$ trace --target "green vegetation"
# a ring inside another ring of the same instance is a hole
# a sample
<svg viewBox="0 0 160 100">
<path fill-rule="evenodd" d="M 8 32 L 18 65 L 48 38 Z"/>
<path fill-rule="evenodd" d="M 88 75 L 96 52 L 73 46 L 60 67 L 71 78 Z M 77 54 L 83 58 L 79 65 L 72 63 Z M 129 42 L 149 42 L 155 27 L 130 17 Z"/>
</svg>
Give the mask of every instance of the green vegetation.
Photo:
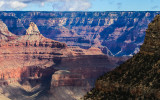
<svg viewBox="0 0 160 100">
<path fill-rule="evenodd" d="M 131 59 L 129 60 L 125 63 L 116 68 L 115 70 L 104 75 L 99 78 L 96 83 L 96 87 L 89 92 L 88 93 L 85 97 L 86 100 L 116 100 L 114 99 L 122 100 L 131 99 L 131 100 L 135 98 L 144 100 L 145 99 L 151 100 L 160 99 L 160 55 L 158 54 L 150 55 L 146 55 L 139 53 Z"/>
<path fill-rule="evenodd" d="M 94 88 L 89 92 L 85 95 L 84 100 L 136 100 L 160 100 L 160 50 L 160 15 L 157 15 L 154 20 L 150 23 L 146 32 L 146 37 L 144 43 L 141 48 L 140 52 L 134 56 L 126 62 L 118 67 L 114 70 L 112 71 L 107 73 L 99 78 L 96 82 L 95 88 Z"/>
</svg>

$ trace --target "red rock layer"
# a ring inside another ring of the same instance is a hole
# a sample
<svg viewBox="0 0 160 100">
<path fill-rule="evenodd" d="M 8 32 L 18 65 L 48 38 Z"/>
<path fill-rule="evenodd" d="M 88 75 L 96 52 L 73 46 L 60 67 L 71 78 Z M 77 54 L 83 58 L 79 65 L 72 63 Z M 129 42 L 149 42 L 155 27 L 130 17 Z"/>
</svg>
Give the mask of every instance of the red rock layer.
<svg viewBox="0 0 160 100">
<path fill-rule="evenodd" d="M 8 83 L 30 77 L 35 78 L 40 77 L 41 79 L 42 73 L 45 74 L 47 74 L 43 72 L 46 68 L 47 67 L 45 66 L 50 67 L 56 63 L 56 61 L 51 60 L 54 59 L 56 57 L 66 57 L 82 55 L 103 55 L 103 54 L 100 49 L 94 48 L 90 48 L 89 50 L 85 50 L 77 47 L 68 48 L 66 44 L 46 38 L 41 34 L 40 33 L 37 26 L 32 22 L 31 22 L 26 32 L 26 35 L 20 36 L 14 39 L 15 40 L 11 39 L 7 41 L 3 42 L 0 43 L 0 61 L 1 59 L 0 68 L 1 68 L 0 75 L 1 84 L 6 84 L 5 82 L 7 81 Z M 2 33 L 9 36 L 16 36 L 11 33 L 8 30 L 6 26 L 2 21 L 0 24 L 1 30 L 3 29 Z M 33 72 L 28 72 L 28 71 L 32 71 Z M 72 77 L 71 80 L 74 80 Z M 41 69 L 41 71 L 38 70 Z"/>
</svg>

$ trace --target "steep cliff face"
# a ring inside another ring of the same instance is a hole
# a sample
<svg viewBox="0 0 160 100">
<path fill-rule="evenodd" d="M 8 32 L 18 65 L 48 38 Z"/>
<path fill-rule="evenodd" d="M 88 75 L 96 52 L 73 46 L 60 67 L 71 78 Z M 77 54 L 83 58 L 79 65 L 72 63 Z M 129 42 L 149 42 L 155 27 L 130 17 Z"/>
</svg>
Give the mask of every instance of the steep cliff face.
<svg viewBox="0 0 160 100">
<path fill-rule="evenodd" d="M 106 100 L 119 99 L 123 99 L 121 100 L 128 99 L 133 99 L 152 100 L 159 100 L 160 98 L 160 84 L 159 80 L 160 72 L 160 64 L 159 66 L 160 59 L 159 50 L 160 50 L 159 46 L 160 46 L 159 42 L 160 38 L 160 32 L 159 28 L 160 24 L 160 15 L 157 15 L 154 19 L 149 25 L 147 30 L 146 31 L 146 37 L 144 43 L 141 48 L 140 52 L 134 56 L 129 60 L 112 71 L 99 78 L 96 82 L 95 88 L 90 91 L 85 97 L 84 99 L 87 100 L 101 100 L 108 99 Z"/>
<path fill-rule="evenodd" d="M 103 52 L 104 53 L 117 56 L 132 55 L 136 53 L 138 53 L 140 45 L 142 44 L 145 36 L 145 28 L 146 30 L 148 24 L 155 15 L 159 13 L 160 12 L 0 12 L 0 18 L 6 23 L 8 27 L 11 32 L 17 35 L 23 35 L 26 33 L 26 29 L 27 29 L 30 22 L 33 22 L 37 24 L 41 33 L 42 34 L 46 37 L 55 40 L 63 42 L 70 46 L 78 46 L 82 48 L 99 47 Z"/>
</svg>

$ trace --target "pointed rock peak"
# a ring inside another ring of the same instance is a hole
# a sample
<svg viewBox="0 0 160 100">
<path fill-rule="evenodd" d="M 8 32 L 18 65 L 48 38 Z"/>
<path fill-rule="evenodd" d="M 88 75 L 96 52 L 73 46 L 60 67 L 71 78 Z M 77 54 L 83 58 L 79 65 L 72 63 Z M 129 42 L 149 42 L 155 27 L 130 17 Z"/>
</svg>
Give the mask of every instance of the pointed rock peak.
<svg viewBox="0 0 160 100">
<path fill-rule="evenodd" d="M 37 26 L 34 22 L 31 22 L 28 29 L 26 31 L 26 35 L 40 35 L 40 34 L 39 30 Z"/>
</svg>

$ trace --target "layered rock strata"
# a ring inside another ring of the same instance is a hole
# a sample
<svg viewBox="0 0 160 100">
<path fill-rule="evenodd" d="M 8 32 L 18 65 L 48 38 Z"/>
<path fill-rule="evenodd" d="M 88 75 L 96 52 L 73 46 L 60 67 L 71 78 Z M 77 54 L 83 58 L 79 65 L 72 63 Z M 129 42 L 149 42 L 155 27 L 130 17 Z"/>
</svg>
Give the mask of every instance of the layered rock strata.
<svg viewBox="0 0 160 100">
<path fill-rule="evenodd" d="M 68 46 L 64 43 L 49 39 L 44 37 L 40 32 L 36 24 L 31 22 L 28 29 L 26 30 L 26 34 L 21 36 L 17 36 L 8 31 L 6 25 L 2 22 L 2 27 L 5 27 L 5 31 L 2 31 L 7 38 L 2 38 L 3 42 L 0 43 L 0 84 L 0 97 L 4 97 L 12 99 L 20 100 L 24 99 L 29 100 L 35 99 L 40 100 L 52 99 L 54 98 L 57 100 L 74 100 L 79 98 L 83 96 L 94 84 L 93 84 L 96 78 L 106 72 L 113 69 L 116 66 L 123 62 L 126 58 L 123 59 L 114 57 L 109 57 L 103 54 L 99 48 L 93 47 L 88 49 L 83 49 L 78 47 Z M 58 93 L 63 93 L 63 97 Z M 15 38 L 9 38 L 9 36 L 13 37 Z"/>
<path fill-rule="evenodd" d="M 26 30 L 31 22 L 33 22 L 37 24 L 40 31 L 45 37 L 55 40 L 63 42 L 70 46 L 78 46 L 82 48 L 86 48 L 87 49 L 91 47 L 96 47 L 100 48 L 103 52 L 103 53 L 114 56 L 123 56 L 128 55 L 132 56 L 134 54 L 138 53 L 140 47 L 143 43 L 143 42 L 145 35 L 145 29 L 146 31 L 148 25 L 151 21 L 159 12 L 157 11 L 136 11 L 138 12 L 131 11 L 113 12 L 109 12 L 105 11 L 107 12 L 0 12 L 0 17 L 3 21 L 8 27 L 11 32 L 17 35 L 24 35 L 26 34 Z"/>
</svg>

